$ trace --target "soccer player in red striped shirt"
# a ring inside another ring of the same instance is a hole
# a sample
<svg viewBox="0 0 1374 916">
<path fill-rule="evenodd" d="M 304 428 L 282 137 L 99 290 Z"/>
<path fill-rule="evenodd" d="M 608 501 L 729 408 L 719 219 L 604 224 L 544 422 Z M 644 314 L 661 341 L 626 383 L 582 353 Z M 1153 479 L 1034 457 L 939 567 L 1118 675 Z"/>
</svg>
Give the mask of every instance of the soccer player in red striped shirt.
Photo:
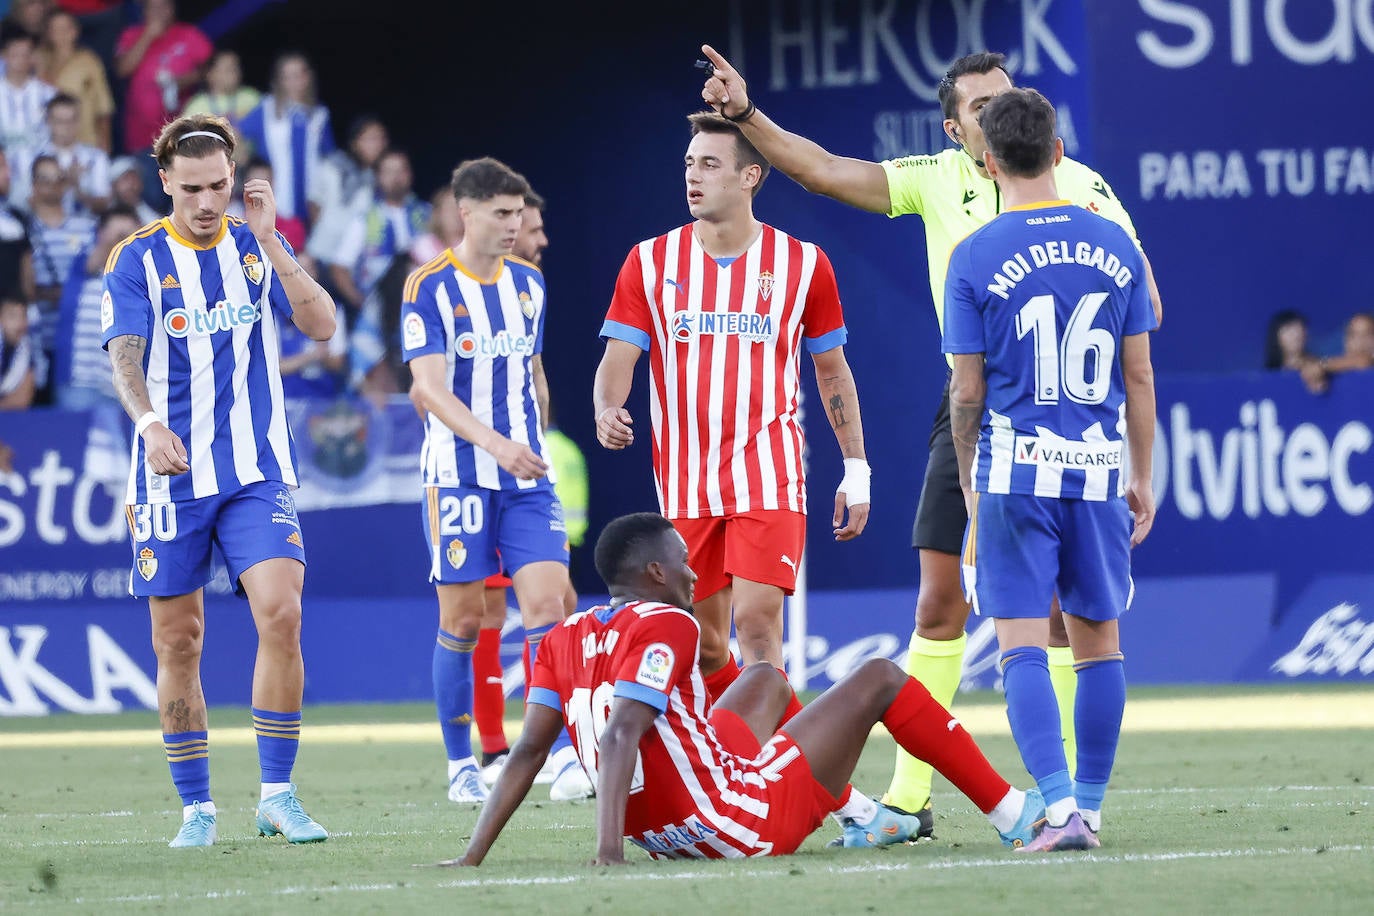
<svg viewBox="0 0 1374 916">
<path fill-rule="evenodd" d="M 1030 842 L 1045 814 L 1039 792 L 1016 790 L 997 774 L 964 728 L 916 681 L 887 659 L 871 659 L 793 717 L 781 721 L 796 698 L 776 667 L 751 664 L 716 705 L 709 700 L 697 663 L 698 625 L 689 608 L 697 575 L 688 564 L 688 547 L 670 521 L 655 513 L 638 513 L 613 520 L 598 539 L 594 562 L 610 590 L 611 603 L 573 616 L 547 634 L 537 658 L 522 734 L 479 818 L 464 856 L 443 865 L 479 865 L 528 791 L 549 749 L 566 722 L 585 770 L 597 786 L 597 864 L 622 864 L 625 838 L 656 858 L 731 858 L 790 854 L 837 808 L 873 726 L 880 720 L 903 748 L 933 765 L 985 813 L 1008 847 Z M 874 832 L 881 831 L 877 805 L 869 801 Z"/>
<path fill-rule="evenodd" d="M 869 474 L 855 383 L 842 349 L 847 336 L 834 274 L 824 251 L 755 219 L 751 204 L 770 167 L 732 122 L 711 111 L 690 115 L 692 137 L 684 159 L 688 211 L 696 221 L 634 246 L 623 265 L 601 334 L 608 343 L 596 377 L 594 395 L 598 439 L 607 449 L 623 449 L 633 442 L 632 416 L 625 407 L 639 354 L 649 352 L 654 470 L 661 510 L 687 541 L 699 578 L 694 612 L 701 625 L 701 668 L 711 695 L 717 698 L 739 673 L 728 649 L 732 610 L 743 661 L 782 664 L 783 598 L 794 590 L 805 538 L 806 494 L 802 461 L 804 438 L 797 411 L 802 350 L 812 355 L 822 404 L 845 458 L 845 476 L 836 494 L 833 521 L 837 541 L 860 535 L 869 514 Z"/>
</svg>

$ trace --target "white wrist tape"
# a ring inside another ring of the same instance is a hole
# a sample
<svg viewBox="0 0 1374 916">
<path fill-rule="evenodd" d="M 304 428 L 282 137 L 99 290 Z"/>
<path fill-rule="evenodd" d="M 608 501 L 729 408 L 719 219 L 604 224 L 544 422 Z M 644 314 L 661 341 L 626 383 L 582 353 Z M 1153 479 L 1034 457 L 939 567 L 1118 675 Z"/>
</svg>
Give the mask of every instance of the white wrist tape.
<svg viewBox="0 0 1374 916">
<path fill-rule="evenodd" d="M 867 461 L 861 458 L 844 458 L 844 476 L 836 492 L 845 494 L 847 505 L 851 506 L 870 503 L 870 487 L 871 469 Z"/>
<path fill-rule="evenodd" d="M 137 420 L 135 427 L 135 437 L 141 437 L 148 427 L 155 423 L 160 423 L 161 421 L 157 414 L 152 411 L 148 411 Z"/>
</svg>

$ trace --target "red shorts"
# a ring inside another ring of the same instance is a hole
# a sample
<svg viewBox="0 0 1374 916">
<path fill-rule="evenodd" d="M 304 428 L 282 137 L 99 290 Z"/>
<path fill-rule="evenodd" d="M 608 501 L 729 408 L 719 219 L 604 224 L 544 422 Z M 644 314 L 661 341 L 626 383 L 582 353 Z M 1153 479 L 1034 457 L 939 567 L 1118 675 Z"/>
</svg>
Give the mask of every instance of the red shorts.
<svg viewBox="0 0 1374 916">
<path fill-rule="evenodd" d="M 806 515 L 788 510 L 757 510 L 733 515 L 691 519 L 673 519 L 672 523 L 686 542 L 689 552 L 688 561 L 699 577 L 694 590 L 696 601 L 707 598 L 729 585 L 733 576 L 776 586 L 789 595 L 795 590 L 797 570 L 805 543 Z"/>
<path fill-rule="evenodd" d="M 763 747 L 752 763 L 768 783 L 768 817 L 759 819 L 743 811 L 735 811 L 735 817 L 740 823 L 749 825 L 758 833 L 760 841 L 772 844 L 768 855 L 785 855 L 794 852 L 824 821 L 827 815 L 840 806 L 841 800 L 835 798 L 816 780 L 802 750 L 786 732 L 780 730 Z"/>
</svg>

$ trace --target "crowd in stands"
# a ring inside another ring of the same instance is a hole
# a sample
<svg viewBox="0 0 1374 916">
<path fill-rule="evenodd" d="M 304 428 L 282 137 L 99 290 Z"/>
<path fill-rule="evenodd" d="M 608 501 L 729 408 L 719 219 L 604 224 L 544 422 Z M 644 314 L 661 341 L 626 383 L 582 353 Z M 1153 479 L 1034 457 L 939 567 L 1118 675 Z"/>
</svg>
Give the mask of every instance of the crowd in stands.
<svg viewBox="0 0 1374 916">
<path fill-rule="evenodd" d="M 151 143 L 163 124 L 184 112 L 210 112 L 228 117 L 240 133 L 236 180 L 269 177 L 277 199 L 277 226 L 307 270 L 330 289 L 341 308 L 338 333 L 322 344 L 298 334 L 283 334 L 281 367 L 288 396 L 332 397 L 348 391 L 379 398 L 405 389 L 409 382 L 398 352 L 399 292 L 409 270 L 462 239 L 456 204 L 445 188 L 417 197 L 409 155 L 391 145 L 387 125 L 376 115 L 355 118 L 337 144 L 330 112 L 318 99 L 314 70 L 306 55 L 287 51 L 276 59 L 265 91 L 244 84 L 241 62 L 233 48 L 216 46 L 194 25 L 178 20 L 175 0 L 13 0 L 0 26 L 0 411 L 52 404 L 77 407 L 116 406 L 100 340 L 101 277 L 105 259 L 117 241 L 167 214 L 170 206 L 151 155 Z M 238 187 L 229 214 L 242 216 Z"/>
<path fill-rule="evenodd" d="M 1282 310 L 1272 317 L 1268 328 L 1264 369 L 1274 371 L 1296 371 L 1310 391 L 1319 395 L 1327 390 L 1333 376 L 1348 372 L 1374 369 L 1374 312 L 1355 312 L 1344 325 L 1342 353 L 1322 356 L 1311 351 L 1308 321 L 1302 313 L 1294 310 Z"/>
</svg>

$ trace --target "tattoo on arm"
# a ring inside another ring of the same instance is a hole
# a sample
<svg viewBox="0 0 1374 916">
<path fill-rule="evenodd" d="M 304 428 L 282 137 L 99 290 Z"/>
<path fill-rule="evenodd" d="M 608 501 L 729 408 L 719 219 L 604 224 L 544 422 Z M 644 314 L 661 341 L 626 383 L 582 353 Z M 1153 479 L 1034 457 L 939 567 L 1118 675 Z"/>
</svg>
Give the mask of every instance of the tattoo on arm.
<svg viewBox="0 0 1374 916">
<path fill-rule="evenodd" d="M 151 402 L 148 396 L 143 361 L 147 343 L 145 338 L 135 335 L 123 335 L 113 339 L 108 347 L 113 373 L 113 384 L 119 399 L 131 419 L 136 419 L 151 409 Z"/>
<path fill-rule="evenodd" d="M 847 423 L 844 413 L 844 402 L 841 394 L 835 394 L 829 400 L 829 405 L 832 416 L 832 426 L 837 431 Z"/>
</svg>

